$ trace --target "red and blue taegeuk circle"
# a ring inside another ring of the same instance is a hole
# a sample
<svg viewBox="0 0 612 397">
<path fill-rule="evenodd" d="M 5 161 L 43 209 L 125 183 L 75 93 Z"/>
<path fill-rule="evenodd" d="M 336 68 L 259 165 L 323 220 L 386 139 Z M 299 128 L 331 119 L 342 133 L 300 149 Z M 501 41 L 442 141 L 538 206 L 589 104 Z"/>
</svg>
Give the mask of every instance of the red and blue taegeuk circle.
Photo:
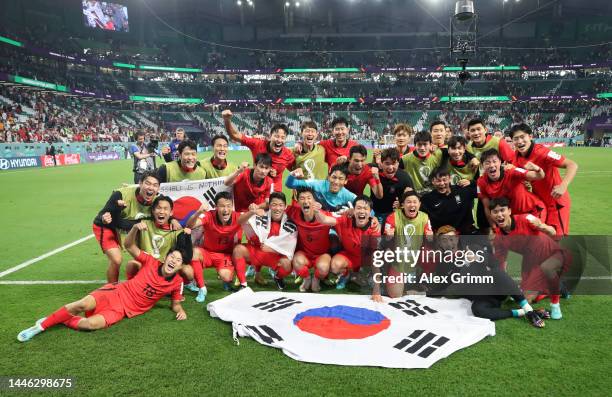
<svg viewBox="0 0 612 397">
<path fill-rule="evenodd" d="M 363 308 L 341 305 L 335 305 L 309 309 L 296 315 L 293 322 L 300 330 L 317 335 L 324 338 L 331 339 L 362 339 L 375 335 L 389 327 L 391 323 L 389 319 L 377 311 Z"/>
</svg>

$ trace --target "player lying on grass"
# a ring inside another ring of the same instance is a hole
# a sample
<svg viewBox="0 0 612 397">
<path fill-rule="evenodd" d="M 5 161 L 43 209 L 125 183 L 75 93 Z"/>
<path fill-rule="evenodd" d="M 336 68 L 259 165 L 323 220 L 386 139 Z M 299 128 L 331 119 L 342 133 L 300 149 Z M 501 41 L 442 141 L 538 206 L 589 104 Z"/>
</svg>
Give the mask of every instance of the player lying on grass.
<svg viewBox="0 0 612 397">
<path fill-rule="evenodd" d="M 501 263 L 505 261 L 508 251 L 512 251 L 522 255 L 521 274 L 521 288 L 527 295 L 529 300 L 533 300 L 539 293 L 550 295 L 551 307 L 551 319 L 562 319 L 560 304 L 560 274 L 567 269 L 571 262 L 571 254 L 566 250 L 560 247 L 553 238 L 556 234 L 555 228 L 544 223 L 538 218 L 531 214 L 512 215 L 511 204 L 506 197 L 490 200 L 489 207 L 492 218 L 496 224 L 494 245 L 495 255 Z"/>
<path fill-rule="evenodd" d="M 372 202 L 367 196 L 360 195 L 353 202 L 353 209 L 351 214 L 345 214 L 337 218 L 326 215 L 320 210 L 321 205 L 315 202 L 315 214 L 318 221 L 323 224 L 334 227 L 340 239 L 342 250 L 331 258 L 329 272 L 340 276 L 336 285 L 336 289 L 344 289 L 349 278 L 349 273 L 354 272 L 358 272 L 362 264 L 363 258 L 362 253 L 368 250 L 372 250 L 376 248 L 378 243 L 378 237 L 380 237 L 380 226 L 376 218 L 371 216 Z M 319 278 L 325 278 L 327 274 L 320 271 Z"/>
<path fill-rule="evenodd" d="M 320 292 L 320 282 L 323 278 L 322 274 L 328 274 L 331 258 L 329 253 L 330 249 L 330 241 L 329 234 L 331 227 L 318 221 L 315 216 L 315 204 L 317 203 L 314 191 L 309 188 L 301 188 L 297 190 L 297 205 L 289 206 L 286 211 L 288 216 L 297 226 L 298 236 L 296 251 L 292 261 L 293 268 L 297 275 L 304 280 L 298 289 L 302 292 L 306 292 L 310 289 L 314 292 Z M 313 278 L 310 274 L 310 269 L 314 267 L 316 269 Z M 324 215 L 331 215 L 329 212 Z"/>
<path fill-rule="evenodd" d="M 142 221 L 147 227 L 140 232 L 137 241 L 138 247 L 156 259 L 165 258 L 170 251 L 174 247 L 180 250 L 186 250 L 191 251 L 191 238 L 189 229 L 181 230 L 173 230 L 170 221 L 172 217 L 173 206 L 173 202 L 171 198 L 160 194 L 153 202 L 151 206 L 152 210 L 152 218 L 146 219 Z M 134 277 L 142 266 L 142 264 L 133 258 L 126 264 L 126 275 L 128 280 Z"/>
<path fill-rule="evenodd" d="M 62 324 L 74 330 L 87 331 L 92 331 L 111 326 L 126 317 L 130 318 L 143 314 L 151 309 L 164 296 L 171 294 L 171 308 L 177 320 L 184 320 L 188 317 L 181 305 L 183 284 L 182 279 L 177 273 L 181 270 L 183 263 L 191 261 L 191 252 L 171 249 L 162 263 L 136 246 L 136 240 L 138 233 L 147 229 L 146 223 L 142 222 L 134 225 L 125 239 L 125 249 L 143 266 L 131 280 L 119 283 L 110 283 L 92 292 L 80 300 L 67 304 L 48 316 L 38 320 L 35 325 L 20 332 L 16 338 L 21 342 L 28 341 L 41 332 L 55 325 Z M 81 313 L 85 313 L 85 317 L 80 316 Z"/>
<path fill-rule="evenodd" d="M 224 183 L 227 187 L 232 185 L 235 211 L 239 212 L 243 212 L 247 211 L 250 205 L 254 203 L 263 209 L 267 208 L 269 198 L 273 182 L 269 175 L 272 164 L 272 158 L 266 153 L 258 153 L 255 158 L 253 168 L 248 168 L 248 162 L 243 162 L 237 170 L 232 174 L 226 177 Z"/>
<path fill-rule="evenodd" d="M 151 216 L 151 205 L 158 194 L 160 185 L 159 179 L 155 171 L 144 172 L 139 185 L 135 187 L 129 186 L 118 189 L 113 192 L 104 207 L 98 214 L 93 222 L 93 232 L 102 250 L 108 259 L 107 282 L 117 282 L 119 278 L 119 272 L 122 261 L 121 245 L 119 231 L 129 231 L 133 225 L 143 218 Z"/>
<path fill-rule="evenodd" d="M 189 280 L 194 281 L 186 286 L 190 290 L 198 293 L 196 301 L 201 303 L 205 301 L 207 290 L 205 283 L 203 271 L 206 268 L 214 267 L 224 284 L 224 288 L 228 290 L 232 288 L 230 283 L 234 275 L 234 266 L 232 260 L 232 252 L 239 239 L 238 235 L 241 230 L 241 225 L 239 221 L 239 214 L 233 210 L 232 198 L 230 192 L 218 192 L 214 199 L 215 209 L 210 210 L 206 202 L 187 220 L 187 227 L 193 229 L 201 226 L 203 233 L 203 241 L 200 247 L 195 247 L 190 266 L 186 264 L 184 273 Z M 236 274 L 242 286 L 246 286 L 245 266 L 236 267 Z"/>
<path fill-rule="evenodd" d="M 537 328 L 545 327 L 544 319 L 550 318 L 550 313 L 543 309 L 533 309 L 513 279 L 504 271 L 500 269 L 497 261 L 491 255 L 487 255 L 482 262 L 476 261 L 475 251 L 490 252 L 490 249 L 484 250 L 479 250 L 478 243 L 473 237 L 468 240 L 469 245 L 462 246 L 459 234 L 455 228 L 449 225 L 444 225 L 437 229 L 434 244 L 434 249 L 445 253 L 441 258 L 450 257 L 449 253 L 461 251 L 467 262 L 459 266 L 456 261 L 451 260 L 434 263 L 433 274 L 451 280 L 453 274 L 476 276 L 488 276 L 493 277 L 493 283 L 489 284 L 471 285 L 462 284 L 456 285 L 451 282 L 430 284 L 427 285 L 427 296 L 461 296 L 472 301 L 472 311 L 475 316 L 495 321 L 500 319 L 525 317 L 531 325 Z M 520 307 L 520 309 L 503 309 L 502 304 L 509 295 Z M 468 253 L 472 252 L 470 261 Z"/>
<path fill-rule="evenodd" d="M 233 262 L 236 268 L 244 268 L 248 262 L 255 268 L 255 281 L 262 286 L 267 283 L 262 277 L 260 271 L 263 266 L 267 266 L 274 271 L 274 280 L 279 290 L 285 289 L 284 278 L 291 273 L 292 268 L 291 264 L 297 241 L 297 226 L 285 215 L 286 199 L 283 192 L 274 192 L 270 195 L 269 210 L 261 215 L 256 215 L 258 208 L 257 204 L 251 204 L 248 212 L 242 215 L 239 220 L 242 224 L 248 241 L 246 244 L 237 244 L 233 251 Z"/>
</svg>

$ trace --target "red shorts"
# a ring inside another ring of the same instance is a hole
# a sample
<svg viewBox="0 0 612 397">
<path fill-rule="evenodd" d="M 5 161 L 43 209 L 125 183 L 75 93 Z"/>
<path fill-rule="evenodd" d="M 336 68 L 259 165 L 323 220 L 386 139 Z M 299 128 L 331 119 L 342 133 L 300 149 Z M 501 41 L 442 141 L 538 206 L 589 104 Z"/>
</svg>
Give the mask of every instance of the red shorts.
<svg viewBox="0 0 612 397">
<path fill-rule="evenodd" d="M 278 253 L 266 252 L 259 248 L 247 243 L 245 245 L 249 251 L 250 263 L 252 265 L 259 271 L 261 267 L 266 266 L 274 270 L 277 270 L 279 262 L 284 256 Z"/>
<path fill-rule="evenodd" d="M 109 327 L 123 319 L 126 315 L 117 290 L 118 284 L 109 283 L 94 291 L 89 294 L 95 299 L 96 303 L 95 309 L 86 313 L 86 317 L 90 317 L 94 315 L 101 315 L 105 319 L 106 327 Z"/>
<path fill-rule="evenodd" d="M 342 250 L 335 255 L 333 256 L 341 256 L 347 261 L 348 265 L 348 269 L 353 272 L 357 272 L 359 271 L 361 266 L 361 262 L 360 258 L 356 257 L 357 256 L 352 255 L 346 251 Z"/>
<path fill-rule="evenodd" d="M 95 236 L 100 245 L 103 252 L 113 248 L 120 248 L 119 239 L 116 231 L 115 230 L 103 227 L 93 224 L 92 228 Z"/>
<path fill-rule="evenodd" d="M 228 269 L 233 270 L 234 266 L 233 265 L 232 258 L 230 254 L 210 252 L 205 249 L 200 247 L 196 247 L 195 250 L 199 250 L 202 256 L 202 262 L 204 268 L 209 268 L 214 267 L 218 271 L 222 269 Z"/>
<path fill-rule="evenodd" d="M 559 289 L 558 278 L 555 280 L 549 280 L 539 266 L 550 257 L 553 257 L 562 262 L 561 268 L 559 273 L 562 274 L 566 272 L 571 264 L 572 257 L 571 253 L 567 250 L 559 248 L 551 253 L 547 258 L 542 258 L 531 261 L 523 262 L 521 273 L 521 288 L 525 293 L 526 295 L 538 293 L 539 294 L 559 294 Z"/>
<path fill-rule="evenodd" d="M 298 251 L 297 250 L 296 255 L 298 252 L 302 254 L 307 258 L 308 262 L 307 266 L 309 269 L 314 267 L 321 256 L 326 255 L 330 255 L 326 253 L 317 255 L 310 255 L 303 251 Z"/>
<path fill-rule="evenodd" d="M 569 233 L 570 205 L 566 206 L 555 206 L 547 208 L 547 217 L 545 223 L 555 228 L 557 236 L 564 236 L 569 235 Z"/>
</svg>

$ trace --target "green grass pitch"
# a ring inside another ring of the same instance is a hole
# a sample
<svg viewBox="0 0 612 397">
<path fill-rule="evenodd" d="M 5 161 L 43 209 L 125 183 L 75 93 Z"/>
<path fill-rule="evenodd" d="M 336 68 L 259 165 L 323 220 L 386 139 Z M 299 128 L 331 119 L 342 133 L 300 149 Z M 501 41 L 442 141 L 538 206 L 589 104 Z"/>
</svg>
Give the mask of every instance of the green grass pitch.
<svg viewBox="0 0 612 397">
<path fill-rule="evenodd" d="M 407 395 L 415 393 L 427 395 L 609 395 L 612 388 L 611 361 L 612 298 L 608 296 L 575 296 L 563 303 L 563 321 L 548 321 L 545 329 L 539 330 L 528 326 L 525 320 L 508 319 L 496 323 L 497 335 L 456 353 L 426 370 L 401 370 L 361 367 L 344 367 L 300 363 L 285 356 L 282 352 L 244 338 L 238 347 L 232 342 L 230 325 L 209 317 L 203 306 L 193 300 L 194 296 L 187 291 L 184 305 L 189 317 L 185 322 L 175 322 L 168 301 L 163 300 L 149 313 L 94 333 L 80 333 L 61 327 L 54 328 L 23 345 L 15 339 L 19 331 L 62 305 L 85 295 L 97 286 L 89 284 L 51 285 L 0 285 L 0 338 L 1 376 L 76 377 L 78 395 L 298 395 Z M 55 168 L 9 171 L 0 174 L 1 204 L 0 272 L 90 234 L 92 219 L 105 202 L 113 188 L 132 179 L 130 160 Z M 611 150 L 597 148 L 565 148 L 558 151 L 579 163 L 580 171 L 570 189 L 572 196 L 572 234 L 612 234 L 612 218 L 609 214 L 612 189 Z M 0 280 L 100 280 L 105 278 L 106 260 L 93 238 L 85 242 L 4 277 Z M 227 295 L 209 270 L 206 277 L 210 282 L 208 302 Z M 230 152 L 232 161 L 250 160 L 249 152 Z"/>
</svg>

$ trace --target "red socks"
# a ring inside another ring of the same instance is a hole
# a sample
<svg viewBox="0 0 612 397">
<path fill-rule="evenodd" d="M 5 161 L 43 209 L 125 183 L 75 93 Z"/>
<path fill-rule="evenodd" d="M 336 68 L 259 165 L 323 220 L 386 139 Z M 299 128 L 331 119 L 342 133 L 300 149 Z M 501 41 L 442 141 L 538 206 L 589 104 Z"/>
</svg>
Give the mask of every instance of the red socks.
<svg viewBox="0 0 612 397">
<path fill-rule="evenodd" d="M 551 304 L 559 304 L 560 302 L 560 295 L 558 294 L 554 294 L 550 296 L 550 300 Z"/>
<path fill-rule="evenodd" d="M 77 316 L 73 316 L 68 320 L 63 323 L 63 324 L 68 327 L 75 330 L 78 330 L 78 324 L 83 318 L 84 317 Z"/>
<path fill-rule="evenodd" d="M 64 323 L 74 317 L 66 308 L 67 307 L 63 306 L 62 307 L 50 315 L 41 323 L 41 327 L 46 330 L 48 328 L 58 324 Z"/>
<path fill-rule="evenodd" d="M 198 260 L 192 260 L 191 263 L 194 273 L 194 279 L 198 288 L 203 288 L 204 286 L 203 266 L 202 261 Z"/>
<path fill-rule="evenodd" d="M 233 260 L 236 272 L 236 275 L 238 279 L 241 284 L 246 284 L 246 266 L 247 268 L 246 260 L 243 258 L 235 258 Z"/>
<path fill-rule="evenodd" d="M 278 266 L 276 270 L 276 277 L 279 279 L 283 279 L 288 276 L 291 272 L 290 270 L 286 270 L 282 267 Z"/>
<path fill-rule="evenodd" d="M 302 278 L 307 278 L 310 276 L 309 267 L 307 266 L 305 266 L 302 268 L 297 272 L 296 273 Z"/>
</svg>

